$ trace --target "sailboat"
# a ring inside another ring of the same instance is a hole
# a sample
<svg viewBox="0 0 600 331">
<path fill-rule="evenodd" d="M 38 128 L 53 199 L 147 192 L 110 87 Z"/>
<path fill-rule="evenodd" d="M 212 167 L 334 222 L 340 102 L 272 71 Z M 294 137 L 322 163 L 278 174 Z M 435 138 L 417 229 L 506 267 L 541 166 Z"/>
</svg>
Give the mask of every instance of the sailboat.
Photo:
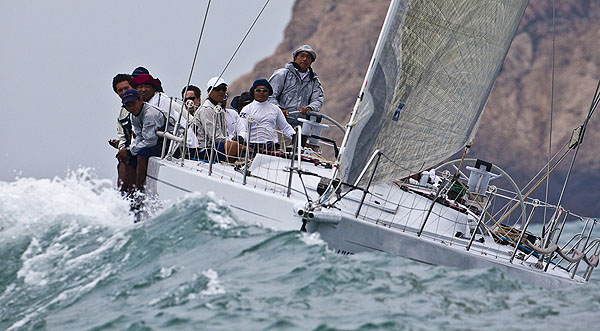
<svg viewBox="0 0 600 331">
<path fill-rule="evenodd" d="M 382 252 L 426 263 L 467 269 L 495 267 L 514 277 L 548 287 L 587 283 L 599 260 L 600 238 L 592 239 L 592 232 L 597 220 L 567 211 L 558 204 L 554 205 L 534 199 L 530 194 L 569 153 L 576 155 L 587 123 L 597 103 L 597 95 L 583 126 L 576 129 L 563 154 L 557 156 L 527 187 L 519 188 L 511 177 L 496 164 L 465 157 L 473 141 L 488 97 L 528 4 L 527 0 L 478 1 L 413 0 L 392 0 L 349 123 L 339 127 L 345 134 L 335 161 L 328 161 L 302 145 L 302 133 L 312 126 L 326 126 L 327 115 L 310 113 L 292 145 L 277 151 L 248 155 L 234 163 L 218 163 L 212 152 L 209 160 L 174 159 L 172 149 L 149 161 L 146 191 L 164 200 L 173 200 L 191 192 L 214 192 L 216 199 L 223 199 L 240 220 L 279 230 L 298 230 L 319 234 L 331 250 L 341 254 L 353 254 L 368 251 Z M 581 222 L 582 230 L 571 238 L 561 238 L 565 223 L 573 220 Z M 529 225 L 542 209 L 547 216 L 541 234 L 531 234 Z M 185 139 L 166 133 L 165 138 L 185 149 Z M 462 151 L 461 159 L 447 160 Z"/>
</svg>

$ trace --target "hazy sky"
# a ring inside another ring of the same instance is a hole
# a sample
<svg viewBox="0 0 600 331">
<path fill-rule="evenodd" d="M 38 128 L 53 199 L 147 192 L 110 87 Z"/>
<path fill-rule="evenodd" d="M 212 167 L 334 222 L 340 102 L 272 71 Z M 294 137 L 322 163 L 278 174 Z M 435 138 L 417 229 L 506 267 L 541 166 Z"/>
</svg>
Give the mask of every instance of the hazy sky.
<svg viewBox="0 0 600 331">
<path fill-rule="evenodd" d="M 58 176 L 63 177 L 68 168 L 74 169 L 80 166 L 94 167 L 97 175 L 102 178 L 116 178 L 116 150 L 107 144 L 107 139 L 116 137 L 116 122 L 120 101 L 112 89 L 112 79 L 116 73 L 130 73 L 138 65 L 144 66 L 160 79 L 167 94 L 177 97 L 187 81 L 206 6 L 208 0 L 192 1 L 78 1 L 70 0 L 36 1 L 0 1 L 0 96 L 3 101 L 0 107 L 1 122 L 0 181 L 12 181 L 16 176 L 41 178 Z M 263 5 L 263 0 L 216 0 L 212 3 L 192 82 L 202 88 L 208 79 L 220 73 Z M 230 82 L 253 68 L 254 63 L 271 54 L 283 37 L 283 31 L 290 18 L 293 0 L 272 0 L 223 77 Z"/>
</svg>

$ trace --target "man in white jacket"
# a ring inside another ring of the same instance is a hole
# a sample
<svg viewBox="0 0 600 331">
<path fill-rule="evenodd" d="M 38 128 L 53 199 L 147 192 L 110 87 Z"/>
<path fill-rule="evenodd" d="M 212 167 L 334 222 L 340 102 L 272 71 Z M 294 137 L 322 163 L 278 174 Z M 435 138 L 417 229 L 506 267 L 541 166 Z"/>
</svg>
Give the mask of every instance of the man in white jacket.
<svg viewBox="0 0 600 331">
<path fill-rule="evenodd" d="M 278 142 L 277 133 L 277 128 L 281 129 L 283 134 L 287 137 L 291 139 L 294 134 L 294 129 L 287 122 L 279 107 L 268 101 L 269 96 L 274 92 L 269 82 L 265 79 L 259 79 L 254 82 L 250 91 L 254 97 L 254 101 L 247 105 L 241 110 L 237 128 L 238 136 L 238 141 L 249 140 L 251 148 L 255 151 L 274 150 Z M 248 137 L 248 122 L 250 122 L 250 134 Z"/>
</svg>

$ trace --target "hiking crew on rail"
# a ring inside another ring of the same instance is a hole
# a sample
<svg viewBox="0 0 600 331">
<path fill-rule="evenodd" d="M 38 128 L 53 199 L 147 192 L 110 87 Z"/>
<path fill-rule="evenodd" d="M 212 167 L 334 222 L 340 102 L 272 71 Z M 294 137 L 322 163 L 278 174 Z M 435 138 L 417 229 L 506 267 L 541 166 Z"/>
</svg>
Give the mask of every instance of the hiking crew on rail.
<svg viewBox="0 0 600 331">
<path fill-rule="evenodd" d="M 118 160 L 118 184 L 121 191 L 143 190 L 149 156 L 161 156 L 163 139 L 156 134 L 167 126 L 168 132 L 183 138 L 187 126 L 185 158 L 199 160 L 209 160 L 212 154 L 215 161 L 233 162 L 243 155 L 245 148 L 244 144 L 247 137 L 248 119 L 252 117 L 250 140 L 251 152 L 278 149 L 280 137 L 293 138 L 294 126 L 302 124 L 298 119 L 309 111 L 319 112 L 324 102 L 324 92 L 318 77 L 311 67 L 318 54 L 308 45 L 302 45 L 292 53 L 293 61 L 274 71 L 269 80 L 261 79 L 255 81 L 250 90 L 234 98 L 231 103 L 233 109 L 227 107 L 227 93 L 228 85 L 221 77 L 212 77 L 207 84 L 207 97 L 202 103 L 200 89 L 192 85 L 181 90 L 185 106 L 164 94 L 161 80 L 153 77 L 145 67 L 137 67 L 131 75 L 119 74 L 113 80 L 113 89 L 122 99 L 122 106 L 118 119 L 117 129 L 119 140 L 112 139 L 108 142 L 119 150 L 116 156 Z M 180 157 L 182 144 L 174 142 L 170 151 L 175 158 Z M 317 139 L 310 138 L 307 145 L 315 151 L 320 152 Z M 315 127 L 312 134 L 320 136 L 320 127 Z M 180 124 L 177 132 L 173 132 L 176 123 Z M 278 138 L 277 129 L 284 134 Z"/>
</svg>

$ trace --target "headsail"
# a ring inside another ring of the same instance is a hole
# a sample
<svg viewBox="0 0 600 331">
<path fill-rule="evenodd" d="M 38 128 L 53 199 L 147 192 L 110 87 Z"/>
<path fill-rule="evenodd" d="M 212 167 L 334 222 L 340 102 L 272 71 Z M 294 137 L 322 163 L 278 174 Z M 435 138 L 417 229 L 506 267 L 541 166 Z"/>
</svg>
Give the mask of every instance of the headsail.
<svg viewBox="0 0 600 331">
<path fill-rule="evenodd" d="M 485 104 L 529 0 L 392 0 L 363 88 L 363 96 L 353 115 L 353 127 L 345 138 L 344 150 L 340 160 L 341 174 L 345 182 L 355 182 L 373 152 L 379 149 L 384 153 L 373 182 L 381 182 L 394 178 L 401 178 L 438 164 L 464 147 L 473 138 Z"/>
</svg>

